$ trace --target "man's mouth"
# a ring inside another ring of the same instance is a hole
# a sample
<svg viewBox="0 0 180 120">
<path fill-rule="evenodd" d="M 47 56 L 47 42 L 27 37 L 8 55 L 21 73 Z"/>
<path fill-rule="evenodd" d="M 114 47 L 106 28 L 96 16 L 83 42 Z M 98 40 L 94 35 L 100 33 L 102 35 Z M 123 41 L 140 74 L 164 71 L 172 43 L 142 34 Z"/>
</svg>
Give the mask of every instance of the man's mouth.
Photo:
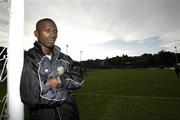
<svg viewBox="0 0 180 120">
<path fill-rule="evenodd" d="M 50 44 L 54 44 L 55 42 L 54 38 L 49 39 L 48 41 Z"/>
<path fill-rule="evenodd" d="M 48 41 L 49 43 L 54 44 L 54 41 Z"/>
</svg>

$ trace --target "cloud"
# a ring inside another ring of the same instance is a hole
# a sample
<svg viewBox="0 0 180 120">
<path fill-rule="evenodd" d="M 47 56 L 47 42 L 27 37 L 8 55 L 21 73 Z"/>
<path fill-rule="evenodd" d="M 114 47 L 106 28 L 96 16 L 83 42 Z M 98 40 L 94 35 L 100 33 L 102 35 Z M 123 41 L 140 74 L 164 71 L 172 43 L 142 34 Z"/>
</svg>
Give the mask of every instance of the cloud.
<svg viewBox="0 0 180 120">
<path fill-rule="evenodd" d="M 32 21 L 39 18 L 46 17 L 51 17 L 57 20 L 60 26 L 65 25 L 77 28 L 81 28 L 91 30 L 104 31 L 117 37 L 123 37 L 129 36 L 136 39 L 138 38 L 142 38 L 150 36 L 157 34 L 162 34 L 166 33 L 170 31 L 176 31 L 180 26 L 180 14 L 177 13 L 180 11 L 180 1 L 176 0 L 156 0 L 158 1 L 152 0 L 144 0 L 146 1 L 138 0 L 116 0 L 110 1 L 104 0 L 96 1 L 84 0 L 86 1 L 80 0 L 58 0 L 60 1 L 54 0 L 48 0 L 45 2 L 38 1 L 26 0 L 25 8 L 26 8 L 26 21 Z M 39 9 L 42 7 L 48 9 Z M 38 14 L 36 17 L 34 13 Z"/>
<path fill-rule="evenodd" d="M 132 41 L 126 41 L 122 39 L 116 39 L 97 45 L 100 47 L 106 47 L 107 49 L 111 49 L 111 48 L 123 51 L 129 51 L 128 53 L 130 54 L 127 54 L 132 56 L 139 55 L 140 55 L 144 53 L 156 53 L 163 49 L 162 48 L 160 45 L 164 43 L 163 42 L 160 37 L 156 36 L 153 36 L 148 38 Z"/>
<path fill-rule="evenodd" d="M 5 2 L 0 2 L 0 16 L 1 14 L 0 21 L 0 46 L 7 46 L 8 36 L 8 19 L 9 21 L 8 17 L 9 19 L 8 10 L 8 5 L 7 1 Z"/>
<path fill-rule="evenodd" d="M 83 53 L 84 59 L 93 58 L 104 58 L 108 56 L 118 55 L 123 53 L 133 55 L 140 54 L 144 52 L 150 52 L 154 53 L 162 49 L 174 51 L 174 45 L 179 49 L 180 44 L 179 40 L 180 26 L 180 1 L 178 0 L 97 0 L 47 0 L 42 2 L 41 0 L 25 0 L 25 45 L 25 49 L 28 49 L 33 46 L 33 43 L 36 39 L 33 34 L 35 27 L 36 22 L 40 19 L 46 17 L 52 18 L 56 22 L 59 29 L 59 33 L 58 38 L 56 44 L 61 46 L 63 53 L 66 49 L 65 47 L 67 43 L 69 46 L 69 52 L 70 56 L 77 60 L 79 59 L 79 53 L 82 49 Z M 0 45 L 6 46 L 8 38 L 8 23 L 9 19 L 8 12 L 8 5 L 7 1 L 5 2 L 0 2 L 0 15 L 1 13 L 0 22 Z"/>
<path fill-rule="evenodd" d="M 166 43 L 170 43 L 175 40 L 179 39 L 180 27 L 180 1 L 178 0 L 110 0 L 53 0 L 48 0 L 44 1 L 36 0 L 25 0 L 25 34 L 26 38 L 36 39 L 33 37 L 33 33 L 35 26 L 36 21 L 42 18 L 47 17 L 54 19 L 58 26 L 59 30 L 59 35 L 58 40 L 56 43 L 64 49 L 66 44 L 70 45 L 69 51 L 70 55 L 75 56 L 75 59 L 79 59 L 79 51 L 83 49 L 85 53 L 89 53 L 92 51 L 98 54 L 88 54 L 89 58 L 110 55 L 108 56 L 114 55 L 114 53 L 120 54 L 121 48 L 123 48 L 123 52 L 131 54 L 139 54 L 143 52 L 157 52 L 158 50 L 170 47 L 171 45 Z M 103 43 L 109 43 L 108 50 L 104 49 L 108 47 Z M 99 48 L 98 45 L 103 45 Z M 118 49 L 114 50 L 114 47 Z"/>
</svg>

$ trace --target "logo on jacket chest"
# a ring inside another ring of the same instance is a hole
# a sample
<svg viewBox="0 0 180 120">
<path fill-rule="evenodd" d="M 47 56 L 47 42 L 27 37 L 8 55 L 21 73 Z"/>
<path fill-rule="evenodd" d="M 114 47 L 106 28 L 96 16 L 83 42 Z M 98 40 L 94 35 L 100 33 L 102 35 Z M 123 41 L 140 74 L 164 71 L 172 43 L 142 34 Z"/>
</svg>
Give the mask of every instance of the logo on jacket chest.
<svg viewBox="0 0 180 120">
<path fill-rule="evenodd" d="M 63 67 L 61 66 L 57 68 L 57 73 L 58 71 L 59 75 L 62 75 L 65 71 Z"/>
<path fill-rule="evenodd" d="M 48 59 L 44 58 L 44 60 L 43 58 L 39 65 L 40 71 L 39 71 L 41 78 L 45 78 L 44 79 L 55 76 L 59 76 L 65 73 L 65 72 L 69 72 L 69 62 L 62 59 L 58 60 L 59 59 L 55 60 L 52 64 L 51 61 Z"/>
</svg>

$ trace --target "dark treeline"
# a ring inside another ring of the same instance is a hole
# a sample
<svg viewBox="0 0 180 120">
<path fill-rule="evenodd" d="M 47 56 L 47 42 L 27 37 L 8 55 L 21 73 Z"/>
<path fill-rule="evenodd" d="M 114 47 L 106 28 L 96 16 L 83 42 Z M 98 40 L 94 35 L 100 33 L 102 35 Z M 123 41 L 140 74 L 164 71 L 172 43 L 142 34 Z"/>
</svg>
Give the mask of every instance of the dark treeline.
<svg viewBox="0 0 180 120">
<path fill-rule="evenodd" d="M 176 54 L 172 52 L 162 50 L 156 54 L 152 54 L 144 53 L 143 55 L 139 56 L 130 56 L 126 55 L 118 56 L 110 58 L 107 57 L 107 58 L 103 60 L 99 59 L 93 60 L 82 61 L 81 64 L 83 66 L 87 68 L 139 68 L 137 67 L 146 68 L 154 67 L 156 68 L 173 67 L 174 67 L 177 62 L 180 62 L 177 60 L 180 60 L 180 53 Z"/>
<path fill-rule="evenodd" d="M 153 54 L 145 53 L 143 55 L 139 56 L 130 56 L 126 55 L 118 56 L 110 58 L 107 57 L 106 59 L 100 59 L 92 60 L 92 59 L 84 61 L 81 61 L 80 66 L 82 66 L 86 68 L 139 68 L 137 67 L 144 68 L 148 68 L 152 67 L 159 68 L 170 67 L 174 67 L 176 63 L 180 63 L 180 53 L 177 54 L 172 52 L 161 50 L 163 51 L 158 52 L 157 54 Z M 5 61 L 4 57 L 7 57 L 4 55 L 7 55 L 7 49 L 3 50 L 4 48 L 5 47 L 0 47 L 0 59 L 1 59 L 0 63 L 0 67 L 2 68 Z"/>
</svg>

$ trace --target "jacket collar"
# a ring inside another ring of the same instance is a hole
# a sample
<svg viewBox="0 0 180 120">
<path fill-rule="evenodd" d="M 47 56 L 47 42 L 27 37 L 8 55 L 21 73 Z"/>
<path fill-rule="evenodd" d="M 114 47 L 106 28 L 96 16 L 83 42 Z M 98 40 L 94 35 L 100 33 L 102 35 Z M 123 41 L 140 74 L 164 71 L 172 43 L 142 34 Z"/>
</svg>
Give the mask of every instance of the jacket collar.
<svg viewBox="0 0 180 120">
<path fill-rule="evenodd" d="M 51 60 L 53 61 L 59 57 L 61 50 L 58 46 L 54 45 L 54 47 L 52 51 L 52 59 Z M 40 55 L 45 56 L 45 54 L 44 54 L 38 41 L 35 41 L 34 44 L 35 51 L 36 49 L 38 51 Z"/>
</svg>

